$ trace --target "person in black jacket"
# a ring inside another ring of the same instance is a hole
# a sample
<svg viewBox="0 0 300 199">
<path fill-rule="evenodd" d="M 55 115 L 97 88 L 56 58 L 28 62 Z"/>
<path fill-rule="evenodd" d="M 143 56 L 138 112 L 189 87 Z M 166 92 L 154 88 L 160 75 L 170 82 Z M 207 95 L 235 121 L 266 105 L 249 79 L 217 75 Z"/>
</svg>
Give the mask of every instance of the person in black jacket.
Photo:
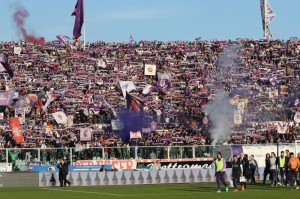
<svg viewBox="0 0 300 199">
<path fill-rule="evenodd" d="M 251 184 L 256 184 L 255 174 L 257 170 L 258 172 L 258 166 L 257 162 L 254 158 L 254 155 L 251 155 L 249 161 L 249 167 L 251 174 L 250 176 L 251 180 Z"/>
<path fill-rule="evenodd" d="M 248 174 L 250 170 L 249 169 L 249 164 L 248 155 L 243 153 L 241 153 L 239 159 L 239 160 L 242 165 L 243 169 L 243 173 L 244 177 L 248 180 L 246 181 L 249 181 L 249 176 Z"/>
<path fill-rule="evenodd" d="M 59 170 L 59 175 L 60 187 L 66 186 L 67 183 L 70 187 L 71 183 L 71 182 L 66 179 L 66 178 L 68 174 L 69 169 L 68 168 L 68 164 L 63 160 L 65 159 L 61 159 L 61 163 L 57 165 L 57 166 Z"/>
<path fill-rule="evenodd" d="M 268 153 L 266 154 L 265 163 L 264 176 L 262 185 L 265 185 L 265 183 L 267 175 L 271 176 L 270 169 L 270 165 L 271 167 L 270 162 L 270 154 Z"/>
<path fill-rule="evenodd" d="M 286 150 L 285 152 L 286 154 L 285 159 L 286 157 L 285 161 L 287 162 L 285 169 L 285 173 L 286 179 L 284 183 L 284 184 L 286 187 L 289 181 L 290 176 L 290 172 L 288 167 L 288 163 L 290 159 L 290 154 L 289 150 Z"/>
<path fill-rule="evenodd" d="M 240 179 L 240 178 L 243 174 L 242 166 L 236 155 L 233 156 L 232 169 L 232 177 L 234 189 L 234 192 L 237 192 L 238 191 L 237 187 L 237 183 L 239 183 L 241 184 L 242 188 L 243 191 L 244 189 L 244 185 L 240 183 Z"/>
</svg>

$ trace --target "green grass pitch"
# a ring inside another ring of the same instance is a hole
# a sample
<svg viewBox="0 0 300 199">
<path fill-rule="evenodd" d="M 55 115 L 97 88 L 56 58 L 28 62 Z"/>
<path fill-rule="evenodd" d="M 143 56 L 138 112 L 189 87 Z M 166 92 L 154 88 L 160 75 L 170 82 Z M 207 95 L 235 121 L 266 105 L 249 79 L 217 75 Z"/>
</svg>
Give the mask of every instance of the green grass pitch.
<svg viewBox="0 0 300 199">
<path fill-rule="evenodd" d="M 232 188 L 229 189 L 229 192 L 225 192 L 224 186 L 221 193 L 216 193 L 216 184 L 212 183 L 201 183 L 195 184 L 169 184 L 147 185 L 113 186 L 101 186 L 79 187 L 60 187 L 38 188 L 4 188 L 0 189 L 1 198 L 6 199 L 68 199 L 66 198 L 75 199 L 123 199 L 129 199 L 133 198 L 146 199 L 200 199 L 198 198 L 207 199 L 219 198 L 226 199 L 278 199 L 292 199 L 299 198 L 300 194 L 300 190 L 295 190 L 289 191 L 288 187 L 275 187 L 256 185 L 249 185 L 245 191 L 241 191 L 234 193 Z"/>
</svg>

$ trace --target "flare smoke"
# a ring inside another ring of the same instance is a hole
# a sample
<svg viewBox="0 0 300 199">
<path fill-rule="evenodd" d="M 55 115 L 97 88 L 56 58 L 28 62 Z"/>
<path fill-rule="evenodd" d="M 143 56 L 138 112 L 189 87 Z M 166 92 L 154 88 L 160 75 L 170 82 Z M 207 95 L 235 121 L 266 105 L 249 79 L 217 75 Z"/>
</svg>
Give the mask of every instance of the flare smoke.
<svg viewBox="0 0 300 199">
<path fill-rule="evenodd" d="M 26 18 L 29 16 L 29 13 L 24 7 L 21 3 L 17 2 L 11 5 L 14 11 L 12 16 L 13 20 L 16 25 L 18 33 L 18 35 L 21 35 L 22 37 L 26 42 L 41 43 L 45 42 L 45 41 L 44 37 L 38 37 L 33 34 L 35 33 L 28 33 L 28 31 L 25 25 Z"/>
<path fill-rule="evenodd" d="M 205 108 L 213 125 L 210 129 L 210 136 L 212 140 L 212 145 L 220 144 L 227 140 L 228 140 L 233 122 L 233 116 L 234 108 L 229 102 L 230 99 L 224 89 L 220 87 L 221 83 L 228 80 L 235 69 L 234 67 L 237 63 L 236 60 L 238 56 L 238 52 L 243 46 L 230 46 L 225 48 L 223 52 L 219 57 L 217 61 L 217 76 L 215 80 L 215 83 L 218 88 L 215 92 L 214 101 L 210 104 L 208 104 Z"/>
</svg>

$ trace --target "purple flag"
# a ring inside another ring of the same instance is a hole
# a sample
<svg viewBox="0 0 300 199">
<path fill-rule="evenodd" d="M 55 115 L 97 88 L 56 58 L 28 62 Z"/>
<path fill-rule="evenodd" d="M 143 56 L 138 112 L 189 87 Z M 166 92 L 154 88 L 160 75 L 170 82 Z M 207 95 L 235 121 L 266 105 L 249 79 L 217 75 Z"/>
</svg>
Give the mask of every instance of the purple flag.
<svg viewBox="0 0 300 199">
<path fill-rule="evenodd" d="M 70 15 L 73 16 L 75 16 L 75 21 L 74 25 L 73 34 L 74 39 L 78 39 L 81 35 L 81 32 L 82 26 L 84 22 L 84 13 L 83 6 L 84 0 L 78 0 L 76 4 L 74 12 Z"/>
<path fill-rule="evenodd" d="M 62 35 L 58 35 L 56 36 L 61 43 L 64 44 L 69 40 L 70 40 L 70 38 L 66 36 Z"/>
</svg>

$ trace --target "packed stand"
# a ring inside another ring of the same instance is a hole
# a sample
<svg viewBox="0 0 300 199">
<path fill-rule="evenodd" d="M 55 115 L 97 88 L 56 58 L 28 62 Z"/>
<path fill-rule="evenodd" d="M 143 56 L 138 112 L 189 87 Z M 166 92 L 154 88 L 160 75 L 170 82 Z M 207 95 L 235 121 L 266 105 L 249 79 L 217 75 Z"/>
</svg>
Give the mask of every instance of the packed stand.
<svg viewBox="0 0 300 199">
<path fill-rule="evenodd" d="M 230 135 L 223 144 L 241 144 L 290 143 L 297 139 L 299 128 L 295 115 L 299 108 L 300 75 L 299 60 L 300 41 L 295 39 L 286 41 L 271 41 L 241 39 L 237 41 L 198 41 L 190 42 L 176 41 L 172 42 L 144 41 L 132 43 L 105 43 L 101 41 L 87 44 L 86 51 L 78 44 L 69 44 L 63 45 L 56 41 L 39 44 L 20 42 L 0 42 L 0 51 L 15 74 L 11 79 L 6 72 L 1 72 L 1 91 L 15 91 L 10 105 L 2 105 L 0 110 L 3 114 L 0 140 L 3 148 L 19 148 L 97 147 L 163 146 L 186 145 L 211 145 L 210 129 L 213 125 L 205 106 L 213 102 L 216 89 L 224 89 L 230 99 L 228 105 L 238 112 L 238 117 L 232 124 Z M 140 139 L 123 139 L 122 131 L 112 129 L 112 121 L 118 121 L 118 116 L 127 106 L 119 81 L 132 81 L 137 88 L 129 93 L 143 102 L 143 124 Z M 16 144 L 11 134 L 10 118 L 16 116 L 20 118 L 24 140 L 23 144 Z M 222 80 L 218 78 L 224 69 L 219 58 L 222 54 L 227 57 L 234 56 L 233 61 L 228 63 L 231 67 Z M 80 141 L 80 130 L 87 127 L 93 132 L 90 141 Z M 52 113 L 63 112 L 67 117 L 67 123 L 59 124 L 54 118 Z M 145 75 L 144 68 L 146 64 L 156 65 L 156 76 Z M 168 74 L 167 88 L 162 90 L 157 74 Z M 238 47 L 237 55 L 225 54 L 224 48 Z M 151 93 L 143 94 L 143 89 L 150 84 L 153 88 Z"/>
</svg>

